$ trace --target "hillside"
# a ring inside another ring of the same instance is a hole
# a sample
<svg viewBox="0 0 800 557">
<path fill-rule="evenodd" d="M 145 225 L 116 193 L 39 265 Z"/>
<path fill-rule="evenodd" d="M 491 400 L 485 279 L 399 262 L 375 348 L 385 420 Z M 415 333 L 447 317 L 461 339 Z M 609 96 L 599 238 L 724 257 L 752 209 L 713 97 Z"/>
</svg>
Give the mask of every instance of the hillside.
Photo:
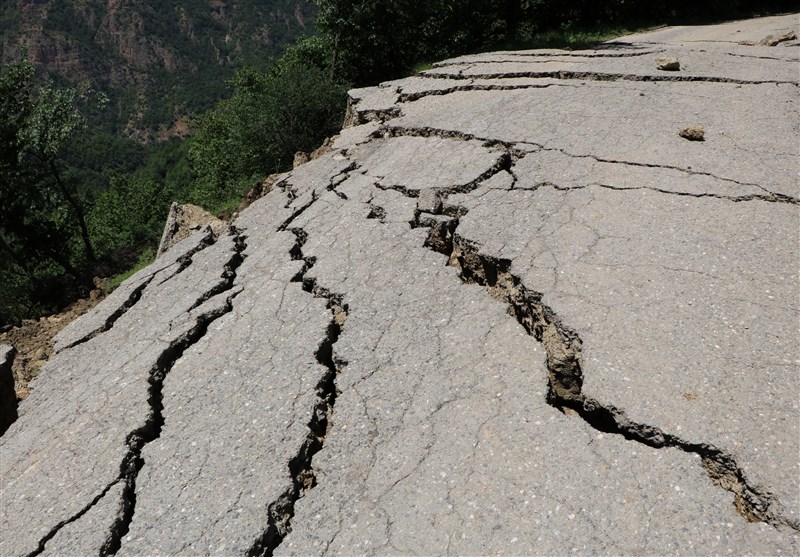
<svg viewBox="0 0 800 557">
<path fill-rule="evenodd" d="M 28 58 L 41 69 L 43 76 L 75 83 L 107 93 L 111 100 L 111 110 L 105 111 L 101 118 L 106 129 L 143 141 L 162 139 L 186 132 L 182 117 L 205 110 L 225 94 L 225 82 L 237 67 L 248 64 L 263 68 L 287 44 L 312 31 L 315 8 L 306 0 L 16 0 L 0 8 L 0 33 L 2 37 L 2 62 L 7 63 L 18 59 L 24 48 L 28 48 Z"/>
</svg>

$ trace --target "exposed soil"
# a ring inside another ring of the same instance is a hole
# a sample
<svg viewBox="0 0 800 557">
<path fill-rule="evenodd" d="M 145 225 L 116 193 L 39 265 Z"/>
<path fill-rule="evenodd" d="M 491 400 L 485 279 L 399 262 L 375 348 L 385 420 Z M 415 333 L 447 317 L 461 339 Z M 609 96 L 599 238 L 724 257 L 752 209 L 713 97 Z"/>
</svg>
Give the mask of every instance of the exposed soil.
<svg viewBox="0 0 800 557">
<path fill-rule="evenodd" d="M 19 327 L 15 327 L 4 333 L 0 334 L 0 344 L 12 345 L 18 351 L 12 367 L 14 377 L 16 394 L 18 399 L 25 399 L 31 392 L 30 382 L 38 376 L 40 368 L 46 363 L 53 353 L 53 337 L 73 320 L 90 310 L 104 298 L 106 293 L 102 287 L 105 280 L 96 279 L 95 284 L 97 288 L 91 292 L 88 298 L 77 300 L 62 312 L 37 319 L 24 320 Z"/>
</svg>

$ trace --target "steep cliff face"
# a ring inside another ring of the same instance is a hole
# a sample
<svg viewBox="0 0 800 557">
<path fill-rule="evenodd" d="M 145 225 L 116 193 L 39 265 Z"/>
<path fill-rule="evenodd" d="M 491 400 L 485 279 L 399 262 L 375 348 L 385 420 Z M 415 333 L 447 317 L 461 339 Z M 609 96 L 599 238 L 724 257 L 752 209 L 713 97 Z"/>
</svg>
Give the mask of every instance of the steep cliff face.
<svg viewBox="0 0 800 557">
<path fill-rule="evenodd" d="M 0 11 L 0 32 L 2 36 L 2 59 L 5 63 L 18 59 L 26 48 L 28 58 L 43 70 L 44 76 L 63 79 L 108 91 L 117 102 L 129 135 L 146 139 L 145 130 L 151 130 L 163 124 L 170 125 L 188 111 L 206 108 L 221 91 L 222 84 L 233 68 L 245 64 L 262 65 L 285 45 L 311 29 L 315 10 L 307 0 L 274 0 L 263 2 L 252 0 L 195 0 L 187 2 L 175 0 L 19 0 Z M 156 100 L 170 104 L 157 110 L 152 106 Z M 216 82 L 210 90 L 197 83 Z"/>
</svg>

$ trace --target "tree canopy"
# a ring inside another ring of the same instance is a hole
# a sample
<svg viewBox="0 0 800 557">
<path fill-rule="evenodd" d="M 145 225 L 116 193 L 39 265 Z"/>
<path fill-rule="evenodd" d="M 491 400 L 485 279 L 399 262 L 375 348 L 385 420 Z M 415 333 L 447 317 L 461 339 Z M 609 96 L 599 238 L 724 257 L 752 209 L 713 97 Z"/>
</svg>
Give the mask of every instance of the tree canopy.
<svg viewBox="0 0 800 557">
<path fill-rule="evenodd" d="M 216 107 L 199 118 L 196 135 L 190 141 L 189 156 L 198 177 L 194 195 L 196 201 L 208 206 L 218 203 L 231 196 L 239 195 L 255 181 L 261 181 L 266 175 L 286 170 L 290 166 L 294 152 L 314 150 L 326 136 L 334 134 L 340 129 L 346 98 L 347 84 L 331 78 L 327 71 L 302 60 L 302 56 L 291 55 L 279 60 L 267 74 L 253 68 L 243 68 L 230 83 L 235 91 L 231 98 L 219 102 Z"/>
<path fill-rule="evenodd" d="M 60 274 L 66 274 L 79 286 L 88 286 L 91 278 L 81 267 L 83 262 L 95 260 L 95 256 L 86 221 L 86 207 L 76 182 L 65 174 L 61 156 L 68 142 L 86 124 L 77 104 L 85 98 L 72 88 L 58 88 L 49 83 L 39 87 L 33 86 L 34 67 L 24 60 L 3 67 L 0 71 L 0 151 L 0 249 L 3 255 L 2 279 L 14 284 L 28 283 L 32 286 L 41 286 L 42 281 L 57 280 Z M 27 299 L 27 304 L 35 304 L 35 300 Z"/>
</svg>

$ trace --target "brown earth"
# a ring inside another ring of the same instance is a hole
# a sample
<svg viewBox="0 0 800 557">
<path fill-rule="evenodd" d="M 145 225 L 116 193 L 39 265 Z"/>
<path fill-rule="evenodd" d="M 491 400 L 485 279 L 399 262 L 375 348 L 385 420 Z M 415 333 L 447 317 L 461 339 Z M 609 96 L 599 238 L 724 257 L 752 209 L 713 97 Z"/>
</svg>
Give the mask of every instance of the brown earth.
<svg viewBox="0 0 800 557">
<path fill-rule="evenodd" d="M 77 300 L 62 312 L 37 319 L 24 320 L 19 327 L 15 327 L 4 333 L 0 334 L 0 344 L 12 345 L 18 351 L 12 368 L 14 377 L 16 395 L 18 399 L 25 399 L 30 393 L 30 384 L 38 375 L 40 369 L 53 354 L 53 337 L 73 320 L 87 312 L 100 302 L 105 297 L 106 292 L 103 288 L 106 279 L 96 279 L 94 284 L 98 287 L 91 292 L 88 298 Z"/>
</svg>

